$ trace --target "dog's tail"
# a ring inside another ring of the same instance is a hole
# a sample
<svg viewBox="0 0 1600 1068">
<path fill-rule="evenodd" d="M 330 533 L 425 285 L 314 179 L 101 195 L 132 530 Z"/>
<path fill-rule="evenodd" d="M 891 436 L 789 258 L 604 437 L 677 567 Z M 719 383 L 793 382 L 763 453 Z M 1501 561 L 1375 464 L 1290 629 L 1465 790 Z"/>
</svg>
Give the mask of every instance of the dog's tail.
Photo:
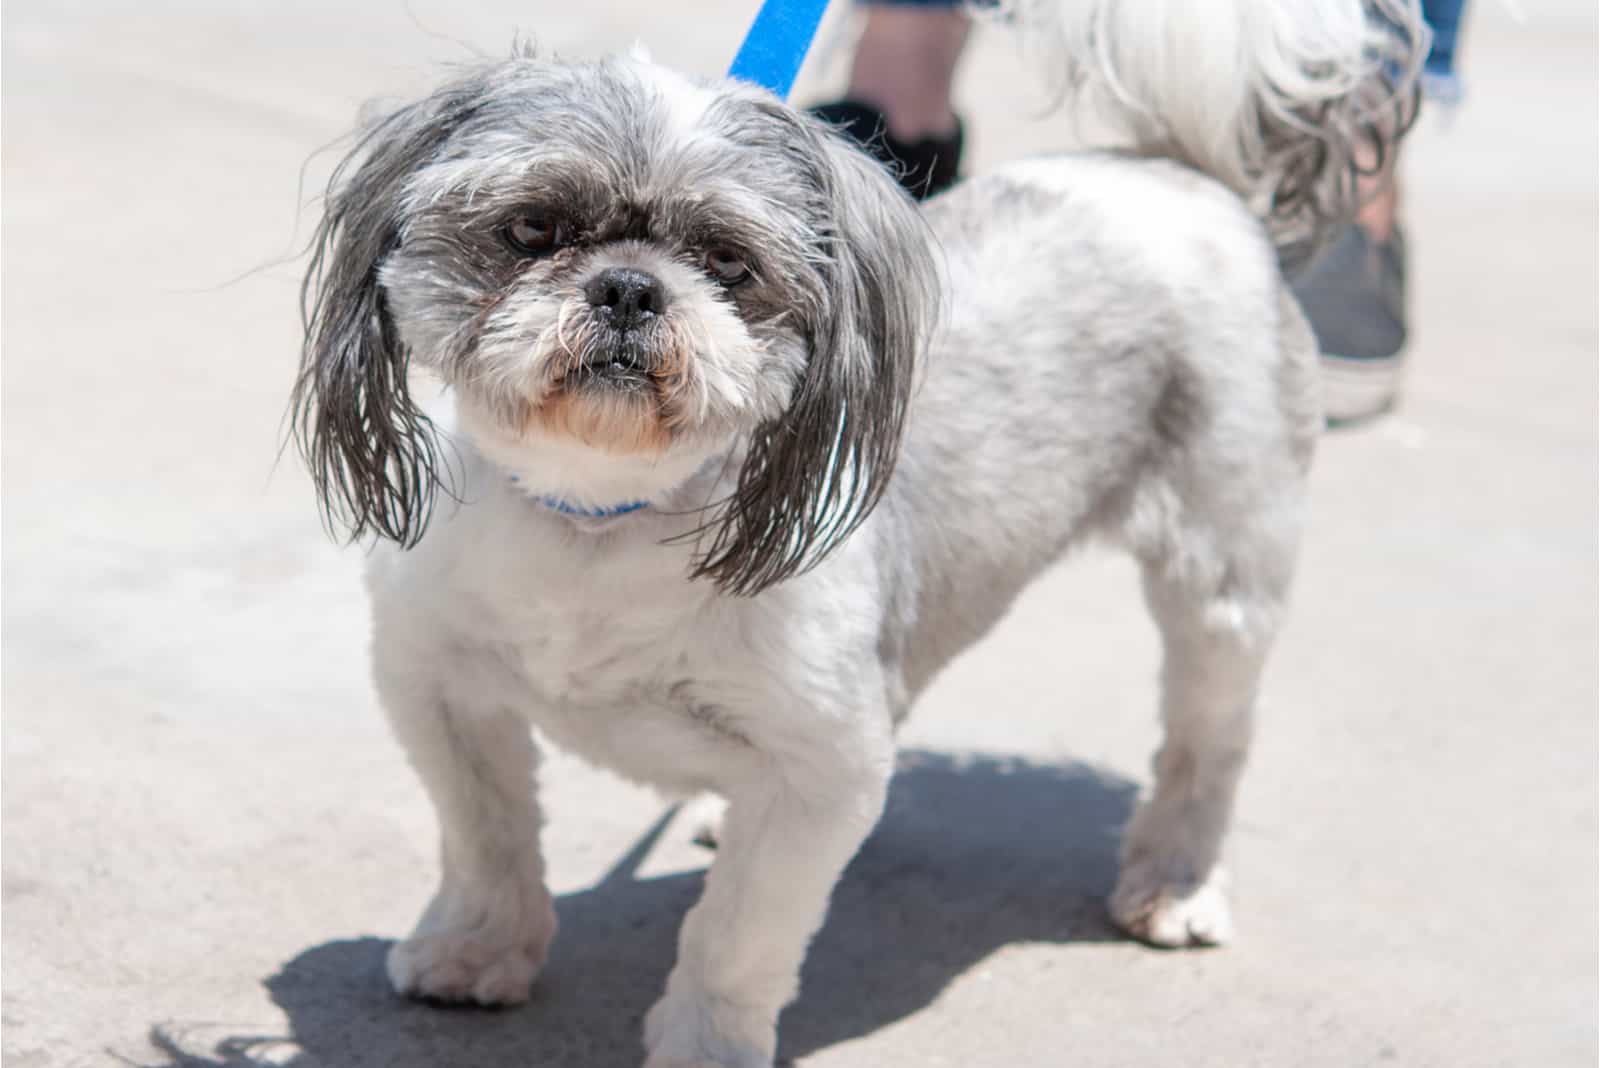
<svg viewBox="0 0 1600 1068">
<path fill-rule="evenodd" d="M 1175 157 L 1232 187 L 1265 219 L 1285 259 L 1308 252 L 1333 228 L 1351 218 L 1357 203 L 1356 176 L 1381 170 L 1416 113 L 1416 83 L 1429 38 L 1417 0 L 1012 0 L 1001 8 L 1024 28 L 1023 39 L 1074 105 L 1115 121 L 1139 151 Z"/>
</svg>

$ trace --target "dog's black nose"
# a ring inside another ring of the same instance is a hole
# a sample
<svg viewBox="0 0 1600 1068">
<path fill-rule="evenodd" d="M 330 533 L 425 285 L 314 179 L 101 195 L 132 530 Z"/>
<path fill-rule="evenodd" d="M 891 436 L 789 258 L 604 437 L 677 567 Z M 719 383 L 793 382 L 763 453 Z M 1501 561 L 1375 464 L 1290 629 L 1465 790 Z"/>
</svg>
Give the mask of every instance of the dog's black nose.
<svg viewBox="0 0 1600 1068">
<path fill-rule="evenodd" d="M 619 330 L 631 329 L 645 324 L 665 310 L 665 295 L 661 284 L 653 275 L 638 269 L 622 267 L 610 267 L 596 274 L 588 283 L 585 290 L 587 300 L 597 312 Z"/>
</svg>

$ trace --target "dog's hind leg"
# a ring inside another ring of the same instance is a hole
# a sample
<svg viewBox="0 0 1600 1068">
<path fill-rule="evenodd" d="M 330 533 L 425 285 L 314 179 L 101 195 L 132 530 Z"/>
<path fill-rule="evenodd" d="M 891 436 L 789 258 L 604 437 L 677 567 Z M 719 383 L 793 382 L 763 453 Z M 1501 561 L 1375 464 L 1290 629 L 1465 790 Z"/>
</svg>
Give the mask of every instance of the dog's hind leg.
<svg viewBox="0 0 1600 1068">
<path fill-rule="evenodd" d="M 1120 877 L 1111 900 L 1112 917 L 1128 933 L 1157 945 L 1220 944 L 1231 938 L 1232 922 L 1220 854 L 1238 781 L 1249 748 L 1257 684 L 1268 640 L 1225 618 L 1229 607 L 1154 574 L 1146 564 L 1145 591 L 1164 640 L 1161 711 L 1165 737 L 1153 761 L 1154 789 L 1125 830 Z"/>
<path fill-rule="evenodd" d="M 1109 905 L 1114 922 L 1138 938 L 1162 946 L 1225 943 L 1232 935 L 1232 919 L 1221 855 L 1237 786 L 1248 753 L 1260 674 L 1283 615 L 1297 547 L 1304 475 L 1311 445 L 1306 421 L 1257 414 L 1245 426 L 1211 427 L 1171 449 L 1166 463 L 1138 489 L 1123 528 L 1142 566 L 1145 597 L 1163 640 L 1161 716 L 1165 737 L 1153 760 L 1154 789 L 1125 830 L 1121 873 Z"/>
</svg>

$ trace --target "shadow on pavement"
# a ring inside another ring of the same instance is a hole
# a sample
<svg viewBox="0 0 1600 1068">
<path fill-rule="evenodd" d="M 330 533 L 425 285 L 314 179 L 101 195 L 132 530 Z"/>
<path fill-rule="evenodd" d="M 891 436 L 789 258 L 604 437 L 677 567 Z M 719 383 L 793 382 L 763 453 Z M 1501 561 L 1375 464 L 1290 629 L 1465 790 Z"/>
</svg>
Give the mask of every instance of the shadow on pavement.
<svg viewBox="0 0 1600 1068">
<path fill-rule="evenodd" d="M 882 1028 L 929 1005 L 950 981 L 1005 944 L 1083 942 L 1116 939 L 1101 905 L 1115 877 L 1117 840 L 1137 794 L 1133 783 L 1078 764 L 1056 765 L 996 757 L 960 758 L 922 751 L 903 753 L 884 819 L 837 886 L 826 924 L 810 950 L 799 999 L 782 1016 L 780 1059 L 791 1059 Z M 249 1035 L 204 1038 L 176 1025 L 157 1026 L 150 1037 L 166 1058 L 151 1068 L 500 1068 L 511 1065 L 633 1068 L 642 1060 L 639 1027 L 673 963 L 677 923 L 700 892 L 700 872 L 637 880 L 632 873 L 666 821 L 653 827 L 600 884 L 557 899 L 562 931 L 530 1003 L 511 1010 L 441 1009 L 400 999 L 389 992 L 382 965 L 389 941 L 372 938 L 332 941 L 305 950 L 265 982 L 272 999 L 288 1016 L 293 1033 L 280 1038 Z"/>
</svg>

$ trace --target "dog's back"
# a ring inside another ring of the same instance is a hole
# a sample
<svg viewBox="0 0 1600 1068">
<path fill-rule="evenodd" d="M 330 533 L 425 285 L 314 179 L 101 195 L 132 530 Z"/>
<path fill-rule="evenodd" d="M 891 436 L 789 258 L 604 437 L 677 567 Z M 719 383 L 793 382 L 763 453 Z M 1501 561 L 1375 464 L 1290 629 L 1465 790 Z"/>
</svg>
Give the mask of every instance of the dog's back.
<svg viewBox="0 0 1600 1068">
<path fill-rule="evenodd" d="M 908 643 L 908 681 L 914 694 L 949 657 L 985 632 L 1038 571 L 1086 536 L 1104 536 L 1149 554 L 1175 550 L 1180 499 L 1225 491 L 1240 512 L 1249 500 L 1295 501 L 1320 423 L 1314 343 L 1282 279 L 1272 244 L 1261 222 L 1225 187 L 1173 161 L 1090 152 L 1026 161 L 962 183 L 926 208 L 948 269 L 946 316 L 914 400 L 900 466 L 883 509 L 895 543 L 917 547 L 905 567 L 910 612 L 922 622 L 920 638 Z"/>
</svg>

